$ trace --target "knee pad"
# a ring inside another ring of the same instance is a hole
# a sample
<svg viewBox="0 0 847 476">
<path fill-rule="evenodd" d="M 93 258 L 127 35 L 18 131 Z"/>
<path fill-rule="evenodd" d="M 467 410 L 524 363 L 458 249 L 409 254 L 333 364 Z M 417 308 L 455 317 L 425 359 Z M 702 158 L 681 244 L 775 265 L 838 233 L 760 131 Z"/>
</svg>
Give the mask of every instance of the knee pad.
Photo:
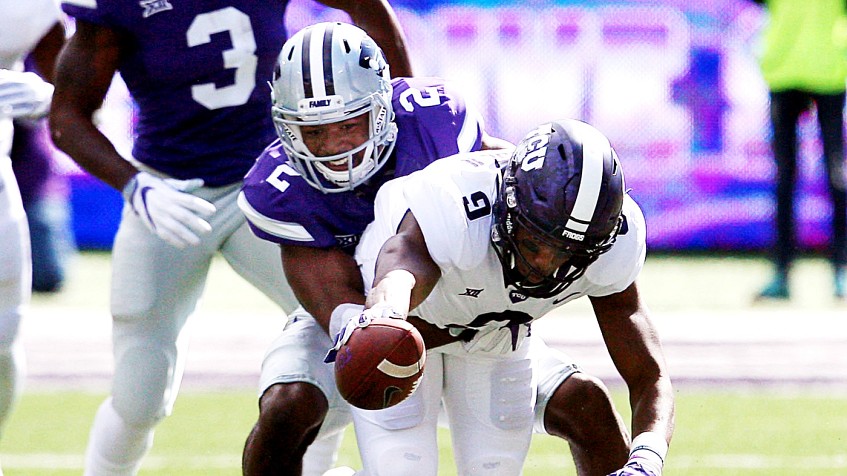
<svg viewBox="0 0 847 476">
<path fill-rule="evenodd" d="M 376 416 L 386 410 L 372 411 L 354 410 L 356 434 L 365 473 L 369 476 L 436 476 L 438 463 L 437 429 L 435 420 L 425 421 L 419 425 L 410 425 L 404 428 L 392 430 L 385 428 L 389 425 L 396 424 L 404 419 L 384 421 Z"/>
<path fill-rule="evenodd" d="M 523 462 L 508 455 L 480 455 L 475 458 L 467 462 L 466 466 L 458 468 L 458 473 L 462 475 L 473 476 L 516 476 L 521 474 Z"/>
<path fill-rule="evenodd" d="M 437 451 L 428 451 L 420 445 L 414 444 L 414 442 L 399 442 L 395 445 L 385 445 L 381 454 L 376 456 L 377 468 L 366 468 L 366 473 L 370 476 L 436 476 L 438 471 L 438 456 Z"/>
<path fill-rule="evenodd" d="M 419 424 L 423 421 L 425 414 L 424 404 L 421 397 L 416 392 L 401 404 L 381 411 L 380 417 L 376 422 L 383 428 L 389 430 L 400 430 L 410 428 Z"/>
<path fill-rule="evenodd" d="M 440 354 L 429 353 L 427 363 L 421 382 L 415 392 L 404 401 L 399 404 L 389 408 L 377 411 L 356 410 L 358 417 L 385 430 L 404 430 L 420 425 L 426 420 L 436 420 L 441 409 L 440 405 L 442 384 L 443 364 Z"/>
<path fill-rule="evenodd" d="M 141 347 L 132 347 L 123 352 L 116 361 L 112 392 L 112 403 L 115 410 L 128 425 L 143 428 L 150 428 L 154 426 L 171 412 L 178 388 L 181 375 L 175 376 L 175 355 L 164 350 Z"/>
<path fill-rule="evenodd" d="M 16 263 L 9 263 L 5 260 L 0 259 L 0 265 L 9 266 L 10 269 L 0 270 L 0 347 L 4 350 L 10 349 L 17 338 L 24 307 L 29 300 L 29 279 L 24 279 L 20 269 L 16 269 Z"/>
<path fill-rule="evenodd" d="M 533 385 L 532 369 L 528 366 L 527 361 L 517 361 L 494 369 L 491 375 L 490 415 L 492 424 L 502 430 L 512 430 L 529 426 L 533 417 L 533 408 L 535 400 L 535 389 Z"/>
<path fill-rule="evenodd" d="M 17 340 L 19 333 L 19 328 L 21 320 L 21 307 L 16 305 L 12 307 L 7 306 L 0 299 L 0 352 L 9 352 L 13 345 Z"/>
</svg>

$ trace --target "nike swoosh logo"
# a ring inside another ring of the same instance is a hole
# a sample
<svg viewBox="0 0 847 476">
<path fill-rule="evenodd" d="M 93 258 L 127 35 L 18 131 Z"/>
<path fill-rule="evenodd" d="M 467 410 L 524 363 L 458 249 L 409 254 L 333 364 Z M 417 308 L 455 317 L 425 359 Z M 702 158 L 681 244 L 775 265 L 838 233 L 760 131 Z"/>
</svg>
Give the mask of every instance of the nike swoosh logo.
<svg viewBox="0 0 847 476">
<path fill-rule="evenodd" d="M 555 299 L 553 302 L 554 305 L 557 305 L 561 303 L 571 297 L 580 293 L 576 292 L 574 292 L 569 294 L 564 297 L 559 299 Z"/>
</svg>

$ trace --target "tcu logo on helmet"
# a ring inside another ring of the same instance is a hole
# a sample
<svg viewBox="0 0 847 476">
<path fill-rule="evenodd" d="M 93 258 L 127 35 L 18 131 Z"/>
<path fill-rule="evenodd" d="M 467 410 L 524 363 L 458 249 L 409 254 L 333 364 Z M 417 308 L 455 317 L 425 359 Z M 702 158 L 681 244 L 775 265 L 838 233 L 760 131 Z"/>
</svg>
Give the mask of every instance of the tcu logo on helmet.
<svg viewBox="0 0 847 476">
<path fill-rule="evenodd" d="M 541 168 L 544 164 L 544 161 L 552 130 L 552 124 L 544 124 L 528 135 L 521 143 L 523 156 L 520 160 L 522 170 L 529 171 Z"/>
</svg>

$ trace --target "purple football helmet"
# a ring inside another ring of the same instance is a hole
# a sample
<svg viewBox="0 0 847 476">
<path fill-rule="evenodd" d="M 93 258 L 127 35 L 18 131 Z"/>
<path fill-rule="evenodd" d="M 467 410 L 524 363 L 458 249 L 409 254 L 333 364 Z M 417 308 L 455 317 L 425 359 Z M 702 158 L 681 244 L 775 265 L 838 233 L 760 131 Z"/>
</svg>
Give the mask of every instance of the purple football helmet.
<svg viewBox="0 0 847 476">
<path fill-rule="evenodd" d="M 502 173 L 500 187 L 494 207 L 494 225 L 492 229 L 492 241 L 502 264 L 506 281 L 530 297 L 549 298 L 559 293 L 584 274 L 587 267 L 612 246 L 623 222 L 621 213 L 625 190 L 623 173 L 616 154 L 606 137 L 595 128 L 581 121 L 566 119 L 542 125 L 527 135 L 519 144 Z M 515 233 L 518 228 L 524 229 L 540 242 L 566 253 L 570 258 L 558 270 L 538 283 L 531 283 L 518 270 L 517 264 L 520 259 L 528 269 L 535 270 L 521 254 L 515 240 Z"/>
</svg>

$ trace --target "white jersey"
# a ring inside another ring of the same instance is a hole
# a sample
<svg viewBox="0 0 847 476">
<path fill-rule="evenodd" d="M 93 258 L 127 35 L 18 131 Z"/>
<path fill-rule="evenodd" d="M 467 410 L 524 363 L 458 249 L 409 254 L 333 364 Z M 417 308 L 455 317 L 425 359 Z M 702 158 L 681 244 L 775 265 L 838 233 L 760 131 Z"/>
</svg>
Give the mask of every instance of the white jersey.
<svg viewBox="0 0 847 476">
<path fill-rule="evenodd" d="M 625 222 L 613 246 L 587 269 L 586 273 L 557 295 L 546 299 L 529 298 L 513 287 L 505 285 L 502 267 L 490 240 L 492 221 L 491 209 L 496 195 L 496 184 L 499 167 L 507 163 L 510 151 L 487 151 L 458 155 L 436 162 L 421 171 L 387 183 L 379 192 L 375 206 L 376 220 L 365 232 L 357 254 L 367 289 L 372 286 L 375 261 L 380 247 L 394 232 L 408 209 L 413 213 L 425 237 L 428 251 L 441 270 L 442 276 L 429 297 L 410 313 L 442 328 L 459 327 L 491 330 L 521 325 L 543 316 L 556 307 L 583 296 L 605 296 L 624 290 L 635 280 L 644 263 L 646 251 L 644 218 L 638 206 L 629 196 L 625 196 L 623 211 Z"/>
<path fill-rule="evenodd" d="M 0 0 L 0 69 L 23 70 L 23 57 L 34 48 L 60 17 L 61 10 L 55 0 Z M 12 119 L 0 117 L 0 157 L 8 156 L 11 148 L 12 132 Z"/>
<path fill-rule="evenodd" d="M 30 240 L 25 213 L 9 155 L 12 146 L 13 124 L 11 117 L 0 112 L 0 258 L 0 354 L 0 428 L 4 425 L 21 391 L 25 376 L 21 341 L 18 337 L 21 319 L 30 301 L 31 281 L 31 267 Z M 53 0 L 0 0 L 0 69 L 23 70 L 22 58 L 33 49 L 59 17 L 58 7 Z M 0 105 L 0 110 L 4 110 L 8 103 Z"/>
<path fill-rule="evenodd" d="M 61 11 L 57 2 L 53 0 L 0 0 L 0 53 L 0 68 L 10 69 L 18 63 L 24 55 L 33 49 L 40 40 L 60 18 Z"/>
</svg>

